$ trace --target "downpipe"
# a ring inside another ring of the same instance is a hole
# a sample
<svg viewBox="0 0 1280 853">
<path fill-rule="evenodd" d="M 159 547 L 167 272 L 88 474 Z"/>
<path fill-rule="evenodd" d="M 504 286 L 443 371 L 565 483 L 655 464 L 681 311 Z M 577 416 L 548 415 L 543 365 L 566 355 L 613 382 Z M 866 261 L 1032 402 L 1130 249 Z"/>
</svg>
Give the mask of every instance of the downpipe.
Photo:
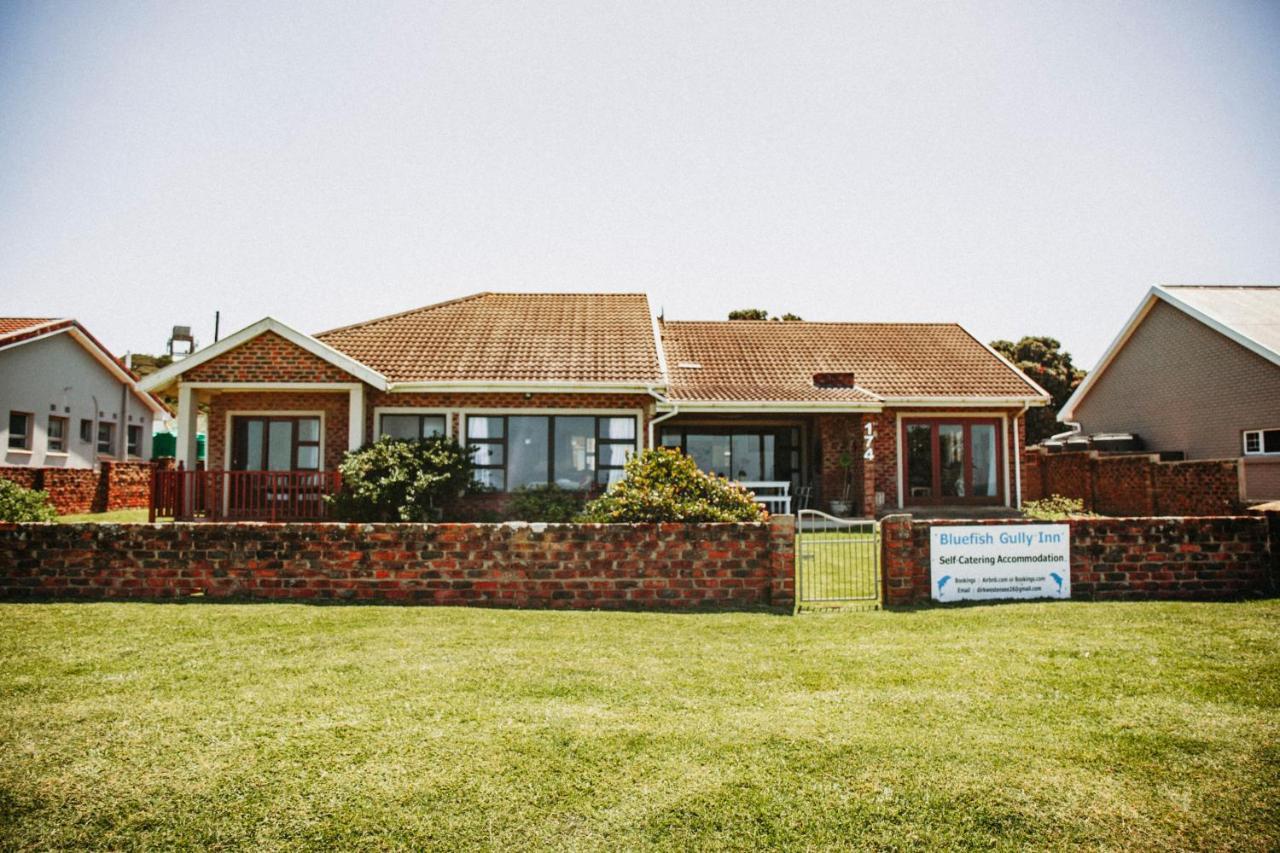
<svg viewBox="0 0 1280 853">
<path fill-rule="evenodd" d="M 679 414 L 679 403 L 672 403 L 669 399 L 659 392 L 655 386 L 646 386 L 646 390 L 655 400 L 664 405 L 673 405 L 671 411 L 650 420 L 647 427 L 648 449 L 656 448 L 655 439 L 656 433 L 655 429 L 656 425 Z"/>
</svg>

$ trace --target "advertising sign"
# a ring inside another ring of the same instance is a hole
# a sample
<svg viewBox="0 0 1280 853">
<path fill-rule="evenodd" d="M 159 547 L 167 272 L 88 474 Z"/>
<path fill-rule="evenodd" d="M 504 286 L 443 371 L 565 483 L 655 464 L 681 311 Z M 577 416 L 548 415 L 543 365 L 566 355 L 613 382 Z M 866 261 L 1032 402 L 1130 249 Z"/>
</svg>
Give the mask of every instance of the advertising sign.
<svg viewBox="0 0 1280 853">
<path fill-rule="evenodd" d="M 942 602 L 982 600 L 1053 598 L 1070 599 L 1070 528 L 1064 524 L 1027 524 L 1023 525 L 962 526 L 935 526 L 931 528 L 931 578 L 933 599 Z"/>
</svg>

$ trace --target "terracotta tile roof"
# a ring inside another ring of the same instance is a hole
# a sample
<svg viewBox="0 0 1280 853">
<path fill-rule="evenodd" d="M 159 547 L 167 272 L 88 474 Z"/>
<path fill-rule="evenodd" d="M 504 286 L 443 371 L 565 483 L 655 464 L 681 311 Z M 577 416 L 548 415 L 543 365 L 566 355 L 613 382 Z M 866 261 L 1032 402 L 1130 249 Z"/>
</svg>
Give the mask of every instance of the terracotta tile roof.
<svg viewBox="0 0 1280 853">
<path fill-rule="evenodd" d="M 860 402 L 892 397 L 1035 397 L 1041 394 L 1027 380 L 958 325 L 914 323 L 838 323 L 762 321 L 666 322 L 660 327 L 671 379 L 669 396 L 674 400 L 697 401 Z M 827 374 L 819 387 L 815 387 L 814 374 Z"/>
<path fill-rule="evenodd" d="M 647 298 L 644 294 L 482 293 L 320 333 L 314 337 L 396 382 L 467 381 L 484 382 L 541 381 L 620 383 L 660 383 L 662 379 Z"/>
<path fill-rule="evenodd" d="M 30 318 L 8 317 L 0 317 L 0 338 L 31 327 L 54 322 L 58 318 Z"/>
</svg>

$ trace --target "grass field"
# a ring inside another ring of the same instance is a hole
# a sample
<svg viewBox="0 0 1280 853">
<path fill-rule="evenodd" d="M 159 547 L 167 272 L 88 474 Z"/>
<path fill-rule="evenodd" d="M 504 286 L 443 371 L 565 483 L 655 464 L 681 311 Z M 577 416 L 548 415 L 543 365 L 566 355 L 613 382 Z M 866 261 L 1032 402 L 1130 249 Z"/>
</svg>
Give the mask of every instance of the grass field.
<svg viewBox="0 0 1280 853">
<path fill-rule="evenodd" d="M 148 509 L 127 509 L 98 513 L 71 514 L 59 516 L 58 521 L 62 523 L 146 523 L 148 519 Z"/>
<path fill-rule="evenodd" d="M 0 605 L 0 848 L 486 848 L 583 849 L 792 847 L 905 849 L 978 848 L 1277 849 L 1280 835 L 1280 601 L 1233 604 L 1050 603 L 800 616 L 567 613 L 286 605 Z"/>
</svg>

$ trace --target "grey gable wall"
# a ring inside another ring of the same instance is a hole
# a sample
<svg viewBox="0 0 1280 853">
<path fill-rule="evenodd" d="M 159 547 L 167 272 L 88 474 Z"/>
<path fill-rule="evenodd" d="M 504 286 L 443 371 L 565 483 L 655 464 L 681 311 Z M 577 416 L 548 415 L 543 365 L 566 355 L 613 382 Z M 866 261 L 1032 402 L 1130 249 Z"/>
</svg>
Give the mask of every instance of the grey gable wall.
<svg viewBox="0 0 1280 853">
<path fill-rule="evenodd" d="M 1075 418 L 1086 432 L 1137 432 L 1150 450 L 1186 452 L 1188 458 L 1233 458 L 1242 455 L 1241 432 L 1247 429 L 1280 427 L 1280 368 L 1163 301 L 1157 302 L 1075 410 Z"/>
<path fill-rule="evenodd" d="M 101 420 L 117 423 L 116 438 L 129 423 L 142 425 L 142 459 L 150 459 L 153 413 L 131 391 L 128 395 L 127 410 L 121 416 L 121 392 L 123 384 L 66 332 L 0 351 L 0 451 L 4 452 L 3 465 L 91 468 L 97 461 L 96 441 L 85 443 L 80 440 L 80 419 L 94 420 L 95 436 L 98 412 L 105 413 Z M 8 451 L 9 411 L 27 412 L 36 416 L 30 455 Z M 65 456 L 47 456 L 47 425 L 50 414 L 62 415 L 68 419 Z"/>
</svg>

